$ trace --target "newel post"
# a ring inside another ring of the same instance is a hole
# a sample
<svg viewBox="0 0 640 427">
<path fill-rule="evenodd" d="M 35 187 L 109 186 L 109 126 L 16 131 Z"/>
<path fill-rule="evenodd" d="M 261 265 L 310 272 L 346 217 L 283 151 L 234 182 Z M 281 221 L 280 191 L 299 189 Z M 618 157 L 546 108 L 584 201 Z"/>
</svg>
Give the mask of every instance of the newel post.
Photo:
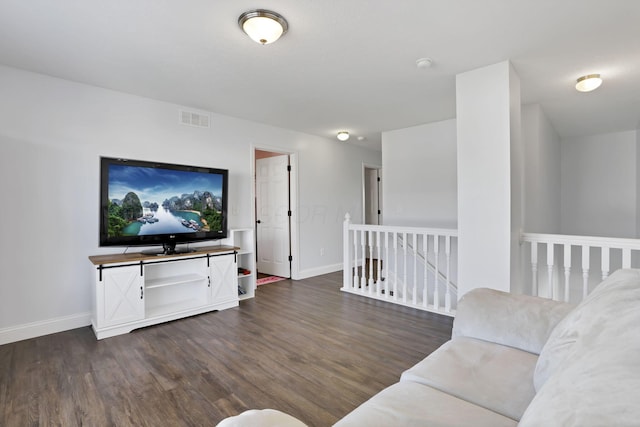
<svg viewBox="0 0 640 427">
<path fill-rule="evenodd" d="M 351 222 L 351 215 L 347 212 L 344 219 L 343 226 L 343 289 L 346 290 L 350 287 L 352 278 L 351 277 L 350 256 L 349 229 Z"/>
</svg>

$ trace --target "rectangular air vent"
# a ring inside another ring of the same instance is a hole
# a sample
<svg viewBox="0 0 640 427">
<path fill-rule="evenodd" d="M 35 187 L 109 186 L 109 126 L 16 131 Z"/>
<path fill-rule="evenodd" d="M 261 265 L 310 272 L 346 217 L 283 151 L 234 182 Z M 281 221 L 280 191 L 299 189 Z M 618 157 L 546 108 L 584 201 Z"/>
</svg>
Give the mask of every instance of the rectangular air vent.
<svg viewBox="0 0 640 427">
<path fill-rule="evenodd" d="M 209 128 L 211 120 L 210 115 L 206 113 L 184 110 L 179 110 L 179 116 L 180 124 L 197 127 L 205 128 Z"/>
</svg>

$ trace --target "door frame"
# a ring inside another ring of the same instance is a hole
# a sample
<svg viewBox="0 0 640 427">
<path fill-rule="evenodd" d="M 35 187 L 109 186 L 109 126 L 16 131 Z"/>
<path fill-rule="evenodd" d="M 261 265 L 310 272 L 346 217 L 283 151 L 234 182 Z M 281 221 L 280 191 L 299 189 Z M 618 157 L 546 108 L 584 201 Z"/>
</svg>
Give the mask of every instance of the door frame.
<svg viewBox="0 0 640 427">
<path fill-rule="evenodd" d="M 285 150 L 281 148 L 265 145 L 251 144 L 250 168 L 251 172 L 251 203 L 250 201 L 252 222 L 254 229 L 256 222 L 256 192 L 255 188 L 256 180 L 256 170 L 255 165 L 256 161 L 255 150 L 271 152 L 289 156 L 289 163 L 291 167 L 291 171 L 289 177 L 289 188 L 290 208 L 292 212 L 290 223 L 290 252 L 292 256 L 291 267 L 291 279 L 296 280 L 300 280 L 299 269 L 299 245 L 298 214 L 299 210 L 298 201 L 298 171 L 297 152 Z M 257 245 L 257 233 L 255 233 L 256 240 Z"/>
<path fill-rule="evenodd" d="M 366 212 L 366 178 L 366 169 L 374 169 L 378 170 L 378 176 L 381 177 L 382 173 L 382 166 L 380 165 L 369 164 L 363 162 L 362 165 L 361 190 L 362 194 L 362 223 L 365 224 Z M 380 183 L 378 189 L 378 203 L 381 213 L 378 218 L 379 220 L 379 225 L 383 225 L 383 218 L 384 214 L 383 203 L 382 188 Z"/>
</svg>

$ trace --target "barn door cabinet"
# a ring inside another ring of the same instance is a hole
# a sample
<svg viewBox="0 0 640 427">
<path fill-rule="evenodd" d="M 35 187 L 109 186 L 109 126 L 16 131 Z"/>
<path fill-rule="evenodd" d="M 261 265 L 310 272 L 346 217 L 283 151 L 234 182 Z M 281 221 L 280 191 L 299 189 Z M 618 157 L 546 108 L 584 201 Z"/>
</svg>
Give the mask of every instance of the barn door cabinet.
<svg viewBox="0 0 640 427">
<path fill-rule="evenodd" d="M 96 279 L 93 288 L 93 301 L 92 324 L 96 337 L 100 339 L 126 333 L 138 328 L 216 310 L 221 310 L 238 306 L 237 247 L 231 246 L 198 247 L 194 252 L 164 256 L 148 255 L 138 253 L 90 256 L 89 258 L 96 268 Z"/>
</svg>

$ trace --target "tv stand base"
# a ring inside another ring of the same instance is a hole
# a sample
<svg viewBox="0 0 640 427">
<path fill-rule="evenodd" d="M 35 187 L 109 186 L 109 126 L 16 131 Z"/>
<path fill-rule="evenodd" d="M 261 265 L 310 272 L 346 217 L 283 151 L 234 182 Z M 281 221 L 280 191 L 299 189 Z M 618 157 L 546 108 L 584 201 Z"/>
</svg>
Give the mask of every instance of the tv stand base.
<svg viewBox="0 0 640 427">
<path fill-rule="evenodd" d="M 130 332 L 135 329 L 199 314 L 235 307 L 239 306 L 237 264 L 237 247 L 229 246 L 212 246 L 214 247 L 197 248 L 186 254 L 175 254 L 167 255 L 160 259 L 155 255 L 137 253 L 91 256 L 90 259 L 96 267 L 96 281 L 93 290 L 93 302 L 92 325 L 96 338 L 101 339 Z"/>
</svg>

